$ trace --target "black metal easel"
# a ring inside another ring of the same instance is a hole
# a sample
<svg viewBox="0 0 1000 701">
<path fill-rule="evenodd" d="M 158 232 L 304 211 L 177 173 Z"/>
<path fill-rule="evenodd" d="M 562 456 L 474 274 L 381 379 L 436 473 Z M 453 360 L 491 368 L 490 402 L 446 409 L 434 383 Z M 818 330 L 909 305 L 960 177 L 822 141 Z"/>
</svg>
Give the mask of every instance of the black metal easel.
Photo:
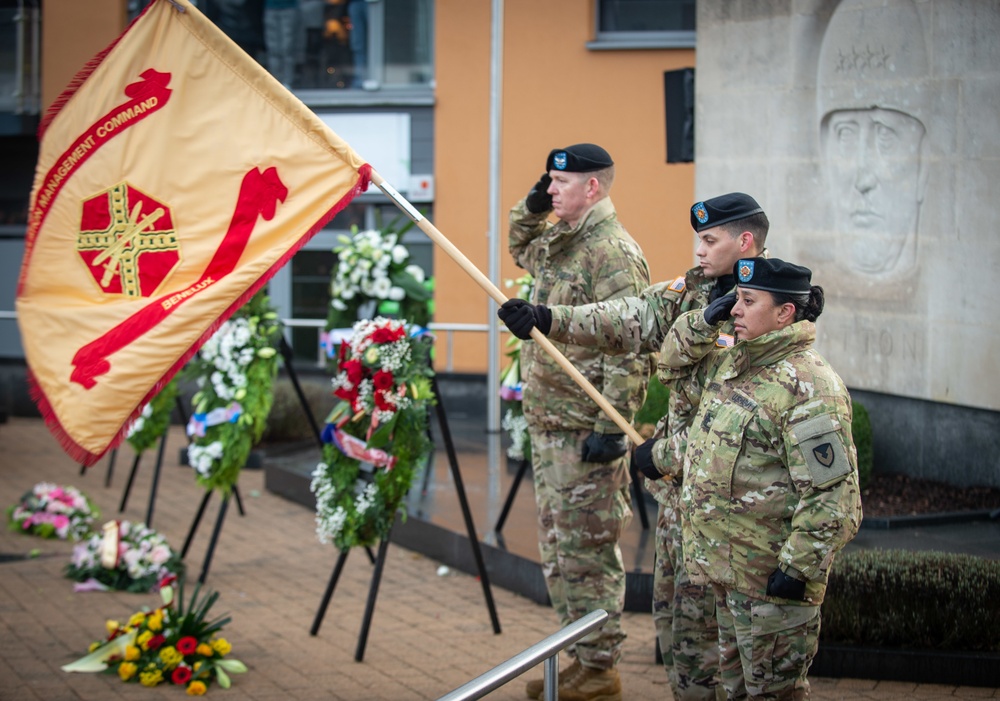
<svg viewBox="0 0 1000 701">
<path fill-rule="evenodd" d="M 154 468 L 145 524 L 152 528 L 152 519 L 157 489 L 163 458 L 169 428 L 169 424 L 160 438 L 156 461 Z M 137 453 L 134 458 L 131 470 L 126 484 L 123 493 L 119 508 L 119 513 L 124 513 L 129 496 L 142 455 L 141 453 Z"/>
<path fill-rule="evenodd" d="M 294 368 L 293 359 L 293 350 L 281 332 L 279 347 L 287 372 L 301 406 L 313 431 L 314 435 L 321 450 L 323 449 L 322 433 L 307 401 Z M 198 581 L 204 584 L 228 508 L 229 495 L 223 495 L 222 501 L 206 554 L 201 573 Z M 204 496 L 185 541 L 181 554 L 182 559 L 186 556 L 213 490 L 209 490 Z M 232 495 L 235 499 L 241 516 L 245 514 L 237 485 L 233 486 Z M 375 563 L 375 558 L 370 549 L 367 549 L 369 559 Z"/>
<path fill-rule="evenodd" d="M 502 538 L 501 532 L 507 518 L 518 489 L 523 478 L 530 466 L 530 461 L 527 459 L 521 459 L 518 463 L 518 469 L 511 487 L 500 514 L 494 527 L 494 531 L 498 539 Z"/>
<path fill-rule="evenodd" d="M 436 377 L 432 378 L 432 390 L 438 398 L 436 405 L 436 414 L 448 456 L 451 471 L 462 510 L 468 537 L 473 553 L 494 632 L 499 635 L 501 630 L 478 538 L 467 499 L 454 445 L 447 420 Z M 366 607 L 355 655 L 355 661 L 362 661 L 391 534 L 391 530 L 380 543 L 378 555 L 370 586 Z M 310 631 L 310 635 L 315 636 L 318 632 L 330 600 L 347 558 L 349 550 L 341 550 Z M 432 469 L 429 462 L 426 469 Z"/>
<path fill-rule="evenodd" d="M 216 521 L 212 532 L 200 575 L 198 581 L 203 584 L 207 578 L 208 572 L 226 514 L 230 497 L 235 498 L 240 516 L 245 515 L 237 484 L 233 486 L 231 494 L 223 495 Z M 212 489 L 206 491 L 185 540 L 181 553 L 181 559 L 185 558 L 193 540 L 211 495 L 216 490 Z"/>
<path fill-rule="evenodd" d="M 649 530 L 649 523 L 644 496 L 640 482 L 642 476 L 636 470 L 631 460 L 630 461 L 629 470 L 631 475 L 633 498 L 639 513 L 641 525 L 643 530 Z"/>
<path fill-rule="evenodd" d="M 117 448 L 112 448 L 109 453 L 109 460 L 105 478 L 105 487 L 111 487 L 112 476 L 117 456 Z M 84 476 L 88 468 L 85 464 L 81 464 L 80 469 L 80 476 Z"/>
</svg>

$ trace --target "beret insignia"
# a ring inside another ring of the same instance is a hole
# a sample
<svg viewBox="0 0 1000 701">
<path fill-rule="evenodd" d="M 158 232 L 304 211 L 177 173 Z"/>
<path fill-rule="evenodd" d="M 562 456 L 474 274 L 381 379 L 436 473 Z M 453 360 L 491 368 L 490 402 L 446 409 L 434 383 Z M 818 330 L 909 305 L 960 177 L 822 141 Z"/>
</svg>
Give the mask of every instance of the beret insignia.
<svg viewBox="0 0 1000 701">
<path fill-rule="evenodd" d="M 704 224 L 708 221 L 708 213 L 706 208 L 703 202 L 698 202 L 692 209 L 695 216 L 699 223 Z"/>
</svg>

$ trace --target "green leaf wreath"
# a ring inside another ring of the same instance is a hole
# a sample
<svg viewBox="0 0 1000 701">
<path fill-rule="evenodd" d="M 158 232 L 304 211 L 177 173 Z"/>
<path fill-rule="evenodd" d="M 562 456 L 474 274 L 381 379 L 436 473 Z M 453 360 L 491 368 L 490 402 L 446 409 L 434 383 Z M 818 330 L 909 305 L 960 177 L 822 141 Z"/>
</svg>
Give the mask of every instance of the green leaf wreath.
<svg viewBox="0 0 1000 701">
<path fill-rule="evenodd" d="M 127 435 L 127 440 L 137 454 L 141 454 L 153 446 L 167 431 L 178 392 L 176 378 L 174 378 L 156 395 L 145 405 L 142 411 L 132 424 Z"/>
<path fill-rule="evenodd" d="M 432 315 L 432 281 L 426 279 L 423 270 L 410 262 L 410 253 L 399 241 L 412 222 L 408 220 L 402 228 L 396 230 L 398 218 L 382 230 L 359 230 L 355 225 L 350 236 L 341 235 L 333 251 L 338 255 L 338 262 L 332 273 L 330 289 L 331 297 L 326 330 L 351 328 L 358 319 L 380 316 L 405 319 L 412 324 L 426 327 Z M 328 354 L 332 357 L 333 344 L 327 344 Z"/>
<path fill-rule="evenodd" d="M 193 411 L 187 430 L 192 441 L 188 449 L 188 462 L 196 471 L 198 483 L 206 489 L 217 489 L 227 494 L 236 483 L 241 469 L 246 463 L 252 448 L 262 437 L 273 401 L 273 385 L 278 369 L 277 343 L 280 332 L 280 322 L 265 293 L 261 290 L 218 329 L 186 366 L 184 376 L 195 379 L 198 389 L 193 398 Z"/>
<path fill-rule="evenodd" d="M 415 472 L 430 454 L 431 444 L 428 434 L 428 410 L 436 401 L 431 385 L 430 338 L 426 333 L 410 336 L 412 329 L 405 321 L 379 318 L 357 322 L 350 337 L 341 344 L 338 353 L 338 371 L 332 382 L 338 402 L 327 419 L 323 460 L 314 471 L 311 487 L 317 502 L 317 534 L 321 542 L 332 542 L 338 549 L 371 545 L 386 537 L 400 509 L 406 515 L 402 501 L 410 488 Z"/>
</svg>

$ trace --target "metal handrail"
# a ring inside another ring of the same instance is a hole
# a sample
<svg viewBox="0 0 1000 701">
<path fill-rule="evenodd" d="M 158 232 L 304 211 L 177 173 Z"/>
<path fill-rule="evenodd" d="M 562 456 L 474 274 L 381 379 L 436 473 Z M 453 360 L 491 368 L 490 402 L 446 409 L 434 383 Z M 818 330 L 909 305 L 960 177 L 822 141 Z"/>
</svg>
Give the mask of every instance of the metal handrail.
<svg viewBox="0 0 1000 701">
<path fill-rule="evenodd" d="M 597 609 L 490 670 L 438 699 L 438 701 L 472 701 L 479 699 L 492 692 L 544 660 L 544 689 L 542 698 L 546 701 L 555 701 L 557 697 L 558 677 L 558 653 L 565 648 L 594 630 L 603 626 L 610 616 L 604 609 Z"/>
</svg>

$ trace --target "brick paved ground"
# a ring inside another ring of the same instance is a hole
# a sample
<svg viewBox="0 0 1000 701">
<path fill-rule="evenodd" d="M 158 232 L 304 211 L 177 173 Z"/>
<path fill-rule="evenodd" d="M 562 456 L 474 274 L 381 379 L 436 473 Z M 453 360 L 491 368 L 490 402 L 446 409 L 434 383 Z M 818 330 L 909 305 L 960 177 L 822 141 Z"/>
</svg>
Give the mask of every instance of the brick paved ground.
<svg viewBox="0 0 1000 701">
<path fill-rule="evenodd" d="M 235 676 L 232 689 L 210 688 L 210 697 L 263 701 L 378 700 L 436 699 L 556 631 L 552 611 L 508 591 L 492 588 L 503 633 L 494 635 L 479 582 L 464 574 L 437 575 L 438 563 L 392 544 L 390 548 L 363 662 L 354 659 L 372 568 L 363 550 L 351 553 L 317 637 L 308 633 L 336 559 L 336 551 L 316 541 L 312 511 L 265 491 L 260 469 L 243 473 L 239 486 L 246 512 L 242 517 L 230 506 L 206 582 L 221 594 L 215 612 L 234 617 L 224 634 L 234 645 L 232 656 L 248 664 L 249 673 Z M 63 673 L 60 667 L 82 655 L 91 641 L 102 634 L 105 618 L 125 618 L 143 605 L 157 605 L 156 596 L 121 593 L 76 593 L 62 572 L 72 549 L 71 543 L 38 539 L 4 530 L 0 536 L 0 698 L 22 701 L 101 701 L 185 698 L 181 690 L 165 686 L 149 690 L 106 675 Z M 124 515 L 117 510 L 133 457 L 126 446 L 118 455 L 112 487 L 105 487 L 106 459 L 80 477 L 79 467 L 66 457 L 38 419 L 15 418 L 0 426 L 0 507 L 7 508 L 38 480 L 78 486 L 100 505 L 104 519 L 116 517 L 145 520 L 155 453 L 144 456 Z M 177 465 L 178 448 L 185 443 L 181 429 L 172 428 L 151 524 L 180 550 L 203 496 L 189 469 Z M 1000 690 L 857 680 L 813 679 L 813 698 L 823 701 L 863 699 L 919 701 L 948 698 L 1000 698 Z M 626 699 L 668 701 L 671 697 L 663 671 L 654 663 L 652 626 L 649 615 L 629 613 L 624 624 L 629 635 L 622 671 Z M 186 560 L 194 578 L 200 573 L 220 502 L 213 496 Z M 523 699 L 523 678 L 492 694 L 493 699 Z"/>
</svg>

